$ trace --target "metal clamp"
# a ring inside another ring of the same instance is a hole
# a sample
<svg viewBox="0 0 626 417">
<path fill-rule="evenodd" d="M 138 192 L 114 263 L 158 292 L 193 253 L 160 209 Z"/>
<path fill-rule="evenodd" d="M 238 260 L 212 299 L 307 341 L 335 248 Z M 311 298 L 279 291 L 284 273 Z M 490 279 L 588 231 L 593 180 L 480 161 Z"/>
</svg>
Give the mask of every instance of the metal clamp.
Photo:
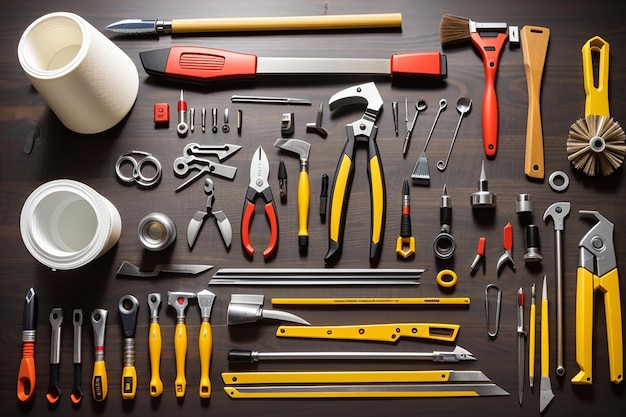
<svg viewBox="0 0 626 417">
<path fill-rule="evenodd" d="M 118 179 L 125 183 L 130 183 L 135 182 L 142 187 L 149 188 L 155 186 L 161 179 L 162 168 L 158 159 L 148 152 L 134 150 L 126 154 L 120 156 L 115 163 L 115 172 Z M 121 169 L 122 165 L 127 163 L 130 163 L 132 167 L 132 176 L 128 176 L 123 174 Z M 155 170 L 154 174 L 150 176 L 145 175 L 142 171 L 143 167 L 147 164 L 153 166 Z M 132 155 L 143 155 L 143 158 L 138 160 Z"/>
</svg>

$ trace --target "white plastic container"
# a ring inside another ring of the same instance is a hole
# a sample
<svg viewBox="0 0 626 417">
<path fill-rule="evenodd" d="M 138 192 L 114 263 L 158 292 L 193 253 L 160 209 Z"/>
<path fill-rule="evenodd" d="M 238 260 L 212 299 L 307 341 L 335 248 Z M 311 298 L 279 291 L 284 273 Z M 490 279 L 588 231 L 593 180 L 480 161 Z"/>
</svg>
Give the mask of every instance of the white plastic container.
<svg viewBox="0 0 626 417">
<path fill-rule="evenodd" d="M 139 85 L 139 78 L 137 69 L 131 58 L 109 39 L 81 17 L 71 13 L 57 12 L 42 16 L 29 25 L 22 35 L 18 45 L 18 58 L 21 66 L 33 85 L 62 123 L 69 129 L 82 134 L 92 134 L 101 132 L 113 127 L 127 115 L 136 101 Z"/>
<path fill-rule="evenodd" d="M 25 202 L 21 212 L 20 221 L 21 234 L 25 245 L 35 259 L 54 270 L 66 270 L 78 268 L 85 265 L 105 253 L 118 242 L 121 232 L 121 218 L 117 209 L 111 202 L 86 184 L 74 180 L 60 179 L 48 182 L 40 186 L 32 192 Z"/>
</svg>

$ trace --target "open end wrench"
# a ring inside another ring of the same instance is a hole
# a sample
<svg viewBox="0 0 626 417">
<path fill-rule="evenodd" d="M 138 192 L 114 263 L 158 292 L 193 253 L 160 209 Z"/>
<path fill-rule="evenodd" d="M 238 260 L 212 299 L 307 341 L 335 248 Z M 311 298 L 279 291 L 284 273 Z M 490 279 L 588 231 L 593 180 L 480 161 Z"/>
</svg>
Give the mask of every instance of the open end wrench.
<svg viewBox="0 0 626 417">
<path fill-rule="evenodd" d="M 158 314 L 161 301 L 161 293 L 150 293 L 148 296 L 148 303 L 150 310 L 149 344 L 149 351 L 151 368 L 150 393 L 151 397 L 157 397 L 161 395 L 163 391 L 163 384 L 160 375 L 160 364 L 162 345 L 162 340 Z"/>
<path fill-rule="evenodd" d="M 74 372 L 74 382 L 70 397 L 72 403 L 79 404 L 82 400 L 84 394 L 81 385 L 81 375 L 82 353 L 81 341 L 82 337 L 82 333 L 83 313 L 82 309 L 74 309 L 72 316 L 74 332 L 74 344 L 73 346 L 74 350 L 73 354 Z"/>
<path fill-rule="evenodd" d="M 118 308 L 121 318 L 124 338 L 123 359 L 124 365 L 122 373 L 121 391 L 123 399 L 131 399 L 135 397 L 137 386 L 137 375 L 135 365 L 135 333 L 137 317 L 137 312 L 139 309 L 139 301 L 133 296 L 128 294 L 121 297 L 118 304 Z"/>
<path fill-rule="evenodd" d="M 60 355 L 61 343 L 61 325 L 63 321 L 63 310 L 60 308 L 53 308 L 50 314 L 49 318 L 52 329 L 51 338 L 50 363 L 50 372 L 48 389 L 46 395 L 48 402 L 52 404 L 56 403 L 59 399 L 61 394 L 58 377 L 59 375 Z"/>
</svg>

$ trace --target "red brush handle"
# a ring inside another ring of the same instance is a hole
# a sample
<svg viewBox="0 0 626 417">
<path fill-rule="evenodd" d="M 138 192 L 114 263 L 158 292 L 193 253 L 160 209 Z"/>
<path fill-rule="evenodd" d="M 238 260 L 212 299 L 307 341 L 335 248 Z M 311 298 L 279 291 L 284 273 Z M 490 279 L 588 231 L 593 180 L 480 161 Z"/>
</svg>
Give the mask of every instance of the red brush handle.
<svg viewBox="0 0 626 417">
<path fill-rule="evenodd" d="M 505 33 L 499 33 L 494 37 L 484 37 L 479 33 L 476 32 L 471 34 L 472 41 L 479 51 L 483 60 L 485 79 L 485 87 L 483 99 L 482 110 L 483 143 L 485 154 L 489 157 L 494 157 L 497 150 L 498 128 L 498 106 L 495 85 L 500 53 L 509 36 Z"/>
</svg>

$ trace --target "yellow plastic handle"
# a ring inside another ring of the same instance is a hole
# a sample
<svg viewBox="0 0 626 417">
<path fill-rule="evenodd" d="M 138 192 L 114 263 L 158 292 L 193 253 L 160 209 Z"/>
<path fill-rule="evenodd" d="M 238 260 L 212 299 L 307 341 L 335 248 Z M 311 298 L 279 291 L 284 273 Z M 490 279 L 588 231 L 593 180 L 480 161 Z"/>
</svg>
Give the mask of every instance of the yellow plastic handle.
<svg viewBox="0 0 626 417">
<path fill-rule="evenodd" d="M 124 366 L 122 374 L 122 386 L 121 384 L 122 398 L 125 399 L 132 399 L 135 397 L 137 388 L 137 379 L 136 368 L 133 366 Z"/>
<path fill-rule="evenodd" d="M 383 172 L 379 156 L 376 155 L 371 157 L 369 164 L 369 171 L 371 186 L 371 228 L 371 243 L 374 245 L 381 245 L 384 226 L 385 213 L 384 210 L 385 196 L 384 187 Z"/>
<path fill-rule="evenodd" d="M 609 60 L 609 55 L 610 47 L 608 42 L 597 35 L 587 41 L 582 48 L 584 86 L 586 95 L 585 110 L 585 116 L 595 115 L 610 117 L 608 94 Z M 598 55 L 598 65 L 597 84 L 594 70 L 594 55 Z"/>
<path fill-rule="evenodd" d="M 210 373 L 210 365 L 213 342 L 212 329 L 210 324 L 207 320 L 201 324 L 199 338 L 199 355 L 201 371 L 199 391 L 199 396 L 202 398 L 210 398 L 211 394 L 211 385 L 209 373 Z"/>
<path fill-rule="evenodd" d="M 623 344 L 622 325 L 619 281 L 618 270 L 615 268 L 600 278 L 598 278 L 598 283 L 593 287 L 601 287 L 604 292 L 604 298 L 607 333 L 607 342 L 609 359 L 610 379 L 613 383 L 620 383 L 623 379 Z"/>
<path fill-rule="evenodd" d="M 310 188 L 308 172 L 304 170 L 301 170 L 299 175 L 298 190 L 298 221 L 299 227 L 298 236 L 301 237 L 308 236 L 308 220 L 310 201 Z"/>
<path fill-rule="evenodd" d="M 534 377 L 535 359 L 535 342 L 536 320 L 536 305 L 533 303 L 530 308 L 529 341 L 529 360 L 528 367 L 529 371 L 529 375 L 531 382 Z"/>
<path fill-rule="evenodd" d="M 106 367 L 104 361 L 95 361 L 94 365 L 92 381 L 92 390 L 93 396 L 95 401 L 103 401 L 106 397 L 108 393 L 108 383 Z"/>
<path fill-rule="evenodd" d="M 331 384 L 354 383 L 438 383 L 449 382 L 453 371 L 447 370 L 436 370 L 432 371 L 345 371 L 305 372 L 226 372 L 221 374 L 224 384 L 238 385 L 255 384 Z"/>
<path fill-rule="evenodd" d="M 347 193 L 348 183 L 353 169 L 352 164 L 352 160 L 348 155 L 344 153 L 338 167 L 334 183 L 332 187 L 332 199 L 330 205 L 330 210 L 329 239 L 339 244 L 340 234 L 344 220 L 343 215 L 344 208 L 347 203 Z"/>
<path fill-rule="evenodd" d="M 176 397 L 184 397 L 186 392 L 186 388 L 185 365 L 187 349 L 187 331 L 184 323 L 177 323 L 175 330 L 175 338 L 174 342 L 176 370 L 175 389 Z"/>
<path fill-rule="evenodd" d="M 174 33 L 203 32 L 252 31 L 299 30 L 353 29 L 364 28 L 377 28 L 400 27 L 402 23 L 402 15 L 398 13 L 386 13 L 382 14 L 323 15 L 315 16 L 255 17 L 184 19 L 172 19 L 172 29 Z"/>
<path fill-rule="evenodd" d="M 162 345 L 161 331 L 159 323 L 154 322 L 150 324 L 149 331 L 149 349 L 151 369 L 150 394 L 153 397 L 157 397 L 161 395 L 163 391 L 163 384 L 160 375 L 160 364 Z"/>
<path fill-rule="evenodd" d="M 578 267 L 577 272 L 576 301 L 576 360 L 580 370 L 571 380 L 572 384 L 592 384 L 592 340 L 594 281 L 593 274 L 583 267 Z"/>
<path fill-rule="evenodd" d="M 549 357 L 550 353 L 549 346 L 549 331 L 548 300 L 543 299 L 541 305 L 541 376 L 545 377 L 549 376 Z"/>
</svg>

